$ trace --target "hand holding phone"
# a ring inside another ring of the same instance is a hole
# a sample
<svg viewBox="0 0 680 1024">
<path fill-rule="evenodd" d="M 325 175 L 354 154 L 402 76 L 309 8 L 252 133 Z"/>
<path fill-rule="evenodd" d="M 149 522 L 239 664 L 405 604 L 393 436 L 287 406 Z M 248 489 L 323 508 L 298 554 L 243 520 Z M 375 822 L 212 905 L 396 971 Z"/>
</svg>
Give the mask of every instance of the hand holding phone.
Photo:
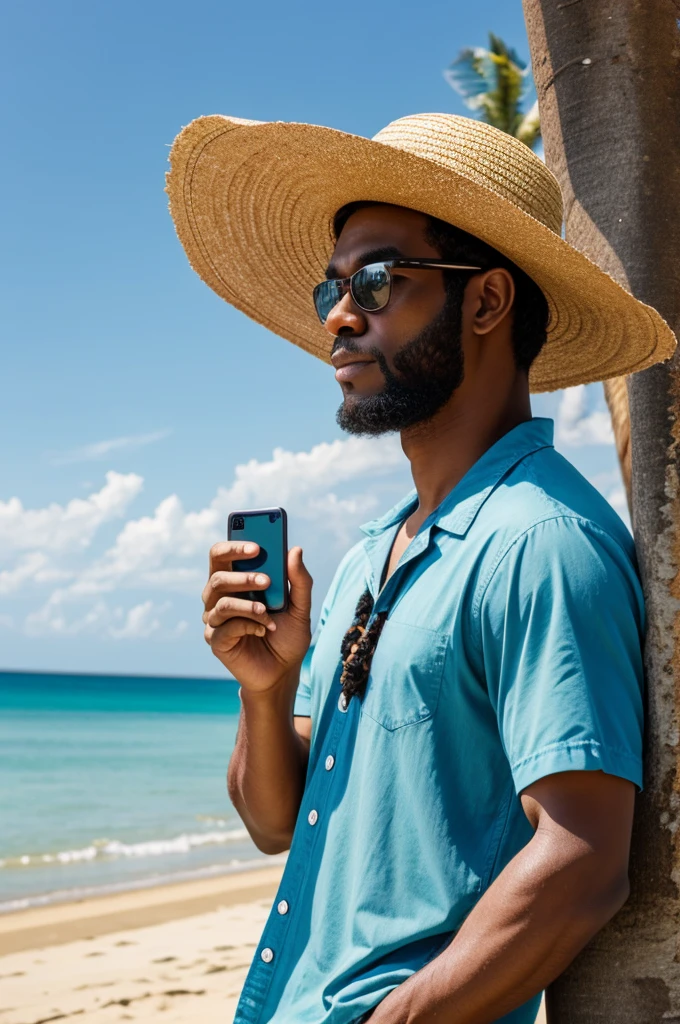
<svg viewBox="0 0 680 1024">
<path fill-rule="evenodd" d="M 247 572 L 256 570 L 269 577 L 269 585 L 261 595 L 261 599 L 269 611 L 284 611 L 288 603 L 287 552 L 287 515 L 282 507 L 239 511 L 230 513 L 228 519 L 228 539 L 256 543 L 260 549 L 256 556 L 252 556 L 249 562 L 239 561 L 234 562 L 234 570 Z M 247 592 L 246 597 L 252 596 Z"/>
<path fill-rule="evenodd" d="M 205 638 L 215 655 L 233 675 L 246 691 L 263 692 L 281 684 L 293 674 L 296 678 L 311 638 L 310 620 L 312 580 L 304 564 L 300 547 L 285 553 L 284 515 L 277 528 L 282 539 L 279 546 L 272 547 L 273 529 L 263 544 L 246 538 L 246 530 L 233 529 L 233 518 L 245 515 L 237 512 L 230 516 L 232 539 L 214 545 L 211 550 L 209 580 L 203 591 Z M 254 510 L 268 516 L 277 510 Z M 277 612 L 273 606 L 283 604 L 283 610 Z"/>
</svg>

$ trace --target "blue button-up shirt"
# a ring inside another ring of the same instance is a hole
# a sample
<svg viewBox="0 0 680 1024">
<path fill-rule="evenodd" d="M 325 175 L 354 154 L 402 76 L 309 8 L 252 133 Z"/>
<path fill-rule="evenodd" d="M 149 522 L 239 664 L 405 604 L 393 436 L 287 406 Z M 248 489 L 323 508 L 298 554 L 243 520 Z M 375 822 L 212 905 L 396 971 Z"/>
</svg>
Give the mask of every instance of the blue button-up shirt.
<svg viewBox="0 0 680 1024">
<path fill-rule="evenodd" d="M 347 1024 L 358 1021 L 392 990 L 444 949 L 480 897 L 533 834 L 518 799 L 521 791 L 545 775 L 572 770 L 602 770 L 641 785 L 643 604 L 631 536 L 609 505 L 552 446 L 552 421 L 535 419 L 516 427 L 485 453 L 421 527 L 381 591 L 380 582 L 396 533 L 418 502 L 414 492 L 381 519 L 363 528 L 367 537 L 344 558 L 331 587 L 304 667 L 294 714 L 312 717 L 312 739 L 305 791 L 282 883 L 242 992 L 236 1016 L 237 1024 Z M 340 643 L 366 586 L 375 598 L 374 614 L 388 610 L 363 700 L 354 697 L 346 708 L 340 698 Z M 516 1024 L 531 1024 L 539 1005 L 535 999 L 502 1020 Z"/>
</svg>

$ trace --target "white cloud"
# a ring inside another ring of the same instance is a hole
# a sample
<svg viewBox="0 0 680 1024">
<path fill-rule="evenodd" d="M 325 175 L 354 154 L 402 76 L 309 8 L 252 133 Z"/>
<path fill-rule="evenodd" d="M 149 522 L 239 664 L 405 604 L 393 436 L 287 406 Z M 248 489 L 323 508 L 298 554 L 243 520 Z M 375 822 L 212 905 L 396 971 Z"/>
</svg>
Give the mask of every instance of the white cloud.
<svg viewBox="0 0 680 1024">
<path fill-rule="evenodd" d="M 628 520 L 629 516 L 628 503 L 624 487 L 621 486 L 609 492 L 606 497 L 611 505 L 624 520 Z"/>
<path fill-rule="evenodd" d="M 74 636 L 89 634 L 118 639 L 158 639 L 178 637 L 190 627 L 184 617 L 173 626 L 168 602 L 162 603 L 170 590 L 199 597 L 206 575 L 207 553 L 212 542 L 225 536 L 229 510 L 282 504 L 288 511 L 319 573 L 319 589 L 323 588 L 340 555 L 358 538 L 357 526 L 378 511 L 386 494 L 390 502 L 410 487 L 408 467 L 396 437 L 378 439 L 351 438 L 317 445 L 308 451 L 292 452 L 277 448 L 267 462 L 252 461 L 236 467 L 231 485 L 219 489 L 210 503 L 197 510 L 186 510 L 176 493 L 163 498 L 152 513 L 126 521 L 109 548 L 94 556 L 89 550 L 100 526 L 117 516 L 126 516 L 131 501 L 142 491 L 142 477 L 108 472 L 105 486 L 85 499 L 76 498 L 63 505 L 54 504 L 42 509 L 25 510 L 17 497 L 0 504 L 0 554 L 14 554 L 16 561 L 0 569 L 0 595 L 48 582 L 59 583 L 38 609 L 34 605 L 24 619 L 23 631 L 33 636 Z M 141 603 L 121 601 L 125 591 L 144 591 Z"/>
<path fill-rule="evenodd" d="M 167 608 L 167 604 L 157 611 L 153 601 L 149 600 L 135 606 L 128 611 L 123 624 L 120 628 L 111 627 L 110 634 L 117 639 L 146 638 L 161 629 L 161 621 L 159 612 L 163 612 Z"/>
<path fill-rule="evenodd" d="M 224 508 L 247 507 L 252 503 L 267 502 L 282 504 L 305 497 L 310 493 L 325 494 L 342 482 L 373 474 L 384 474 L 396 468 L 404 459 L 399 440 L 395 435 L 379 439 L 372 439 L 355 437 L 316 445 L 310 451 L 290 452 L 280 448 L 275 449 L 270 461 L 261 463 L 254 460 L 236 467 L 234 484 L 229 488 L 220 490 Z"/>
<path fill-rule="evenodd" d="M 588 475 L 589 482 L 598 489 L 629 528 L 631 527 L 628 505 L 620 468 L 618 463 L 610 470 Z"/>
<path fill-rule="evenodd" d="M 35 578 L 36 574 L 47 564 L 47 557 L 41 552 L 32 552 L 19 561 L 13 569 L 0 571 L 0 594 L 7 594 L 19 589 L 26 582 Z"/>
<path fill-rule="evenodd" d="M 93 443 L 66 452 L 53 454 L 50 461 L 53 465 L 58 466 L 75 463 L 100 460 L 114 452 L 135 449 L 155 443 L 170 436 L 171 430 L 160 430 L 151 433 L 121 437 Z"/>
<path fill-rule="evenodd" d="M 28 615 L 24 623 L 24 631 L 30 636 L 58 636 L 97 635 L 114 639 L 147 639 L 153 635 L 163 639 L 171 639 L 183 634 L 189 626 L 185 620 L 178 621 L 174 627 L 165 626 L 164 619 L 172 606 L 168 601 L 158 604 L 150 599 L 134 606 L 126 612 L 121 606 L 112 607 L 100 598 L 84 609 L 78 608 L 80 597 L 67 589 L 59 589 L 53 592 L 42 607 Z"/>
<path fill-rule="evenodd" d="M 33 636 L 59 635 L 64 636 L 73 636 L 85 633 L 91 634 L 106 631 L 112 620 L 111 612 L 106 603 L 100 600 L 89 606 L 78 616 L 69 618 L 68 611 L 69 596 L 67 590 L 57 589 L 50 596 L 43 606 L 37 610 L 28 614 L 24 623 L 24 629 L 27 634 Z"/>
<path fill-rule="evenodd" d="M 564 445 L 576 447 L 601 444 L 610 445 L 615 443 L 609 413 L 603 410 L 588 411 L 588 394 L 586 385 L 579 385 L 564 390 L 557 414 L 556 439 Z"/>
<path fill-rule="evenodd" d="M 54 566 L 43 552 L 31 552 L 18 560 L 14 568 L 0 571 L 0 595 L 7 594 L 20 589 L 26 582 L 45 583 L 62 582 L 73 577 L 75 573 L 71 570 L 61 569 Z"/>
<path fill-rule="evenodd" d="M 110 470 L 106 475 L 106 483 L 103 488 L 84 499 L 74 497 L 65 506 L 54 503 L 42 509 L 25 509 L 18 498 L 14 497 L 5 502 L 0 501 L 0 552 L 27 550 L 38 550 L 60 552 L 87 547 L 98 529 L 104 522 L 124 515 L 133 499 L 140 493 L 144 479 L 133 473 L 123 475 Z"/>
<path fill-rule="evenodd" d="M 227 514 L 234 509 L 283 505 L 295 519 L 308 523 L 308 533 L 331 538 L 333 549 L 346 547 L 356 535 L 356 526 L 376 510 L 375 480 L 402 466 L 405 460 L 397 439 L 391 437 L 378 440 L 355 438 L 316 445 L 308 452 L 290 452 L 275 448 L 271 460 L 264 462 L 254 460 L 236 467 L 234 483 L 228 488 L 221 488 L 209 506 L 197 512 L 186 512 L 178 496 L 173 494 L 163 500 L 152 515 L 128 521 L 110 549 L 87 569 L 73 585 L 73 590 L 84 594 L 111 590 L 124 581 L 151 585 L 163 579 L 166 586 L 193 590 L 205 574 L 204 564 L 210 544 L 225 535 Z M 363 478 L 370 478 L 370 490 L 343 499 L 329 488 L 356 482 Z M 176 561 L 201 556 L 201 570 L 178 566 Z"/>
</svg>

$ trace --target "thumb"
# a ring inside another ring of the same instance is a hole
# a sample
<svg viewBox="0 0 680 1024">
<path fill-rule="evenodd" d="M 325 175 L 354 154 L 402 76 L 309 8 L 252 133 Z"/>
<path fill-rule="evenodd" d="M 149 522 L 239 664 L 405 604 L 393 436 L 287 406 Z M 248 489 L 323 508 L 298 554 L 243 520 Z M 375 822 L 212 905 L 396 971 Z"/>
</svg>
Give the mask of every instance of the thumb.
<svg viewBox="0 0 680 1024">
<path fill-rule="evenodd" d="M 291 610 L 300 615 L 308 618 L 311 613 L 311 599 L 313 580 L 303 561 L 303 553 L 301 547 L 296 547 L 290 550 L 288 557 L 288 573 L 290 584 L 290 602 Z"/>
</svg>

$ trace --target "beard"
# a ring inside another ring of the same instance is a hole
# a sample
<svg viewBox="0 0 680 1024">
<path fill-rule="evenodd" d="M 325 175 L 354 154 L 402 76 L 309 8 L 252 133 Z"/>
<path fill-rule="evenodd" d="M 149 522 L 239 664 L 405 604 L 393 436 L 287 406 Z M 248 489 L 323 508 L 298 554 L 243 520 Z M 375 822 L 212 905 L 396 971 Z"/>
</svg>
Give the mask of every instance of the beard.
<svg viewBox="0 0 680 1024">
<path fill-rule="evenodd" d="M 382 391 L 374 395 L 360 396 L 353 394 L 346 396 L 336 415 L 337 424 L 346 432 L 357 435 L 374 436 L 400 431 L 429 420 L 445 405 L 462 382 L 464 374 L 464 363 L 462 345 L 462 295 L 448 293 L 443 309 L 417 336 L 405 344 L 394 357 L 394 372 L 389 368 L 382 352 L 378 348 L 362 349 L 353 336 L 343 335 L 337 341 L 349 353 L 372 355 L 380 367 L 385 381 Z"/>
</svg>

